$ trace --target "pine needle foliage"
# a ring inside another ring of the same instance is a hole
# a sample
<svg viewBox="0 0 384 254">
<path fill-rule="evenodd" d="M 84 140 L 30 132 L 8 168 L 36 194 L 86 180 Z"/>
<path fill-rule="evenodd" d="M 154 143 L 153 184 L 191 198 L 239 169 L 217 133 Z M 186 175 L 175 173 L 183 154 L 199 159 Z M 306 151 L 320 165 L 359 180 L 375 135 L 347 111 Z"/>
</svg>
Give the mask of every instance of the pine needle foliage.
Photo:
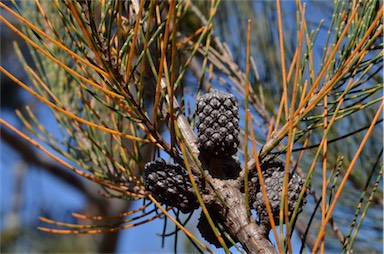
<svg viewBox="0 0 384 254">
<path fill-rule="evenodd" d="M 163 236 L 175 236 L 181 231 L 192 241 L 197 251 L 213 252 L 212 248 L 185 227 L 191 216 L 181 216 L 178 208 L 162 204 L 145 187 L 145 165 L 160 156 L 180 165 L 189 177 L 189 187 L 194 190 L 205 228 L 216 247 L 222 247 L 227 252 L 234 251 L 255 253 L 336 251 L 345 253 L 364 251 L 380 251 L 381 229 L 373 229 L 374 222 L 380 220 L 383 202 L 381 184 L 383 151 L 381 130 L 383 103 L 382 93 L 383 47 L 382 1 L 337 1 L 326 3 L 281 2 L 181 1 L 41 1 L 14 3 L 12 8 L 0 2 L 1 22 L 24 40 L 28 46 L 34 65 L 26 61 L 18 45 L 13 46 L 30 81 L 25 82 L 1 66 L 1 72 L 51 110 L 61 135 L 53 135 L 27 104 L 25 111 L 15 111 L 28 131 L 22 132 L 1 117 L 0 123 L 73 172 L 102 186 L 102 196 L 142 203 L 141 207 L 110 218 L 73 213 L 80 223 L 72 224 L 42 217 L 40 230 L 60 234 L 96 234 L 132 228 L 159 218 L 165 218 L 175 224 L 176 230 Z M 238 157 L 242 163 L 241 170 L 236 179 L 222 180 L 210 175 L 208 168 L 226 163 L 219 160 L 207 165 L 200 160 L 194 125 L 198 121 L 195 112 L 197 100 L 212 88 L 227 91 L 237 98 L 240 116 L 240 139 Z M 268 202 L 261 165 L 270 158 L 285 166 L 279 217 L 275 220 Z M 249 204 L 248 173 L 258 177 L 261 193 L 264 198 L 270 225 L 263 227 Z M 288 211 L 289 175 L 294 172 L 305 180 L 294 211 Z M 376 243 L 365 245 L 364 232 L 374 231 Z M 310 14 L 315 10 L 323 10 L 323 19 L 315 20 Z M 302 246 L 293 246 L 292 236 L 298 233 Z M 307 206 L 301 207 L 308 192 Z M 18 27 L 6 16 L 18 21 Z"/>
</svg>

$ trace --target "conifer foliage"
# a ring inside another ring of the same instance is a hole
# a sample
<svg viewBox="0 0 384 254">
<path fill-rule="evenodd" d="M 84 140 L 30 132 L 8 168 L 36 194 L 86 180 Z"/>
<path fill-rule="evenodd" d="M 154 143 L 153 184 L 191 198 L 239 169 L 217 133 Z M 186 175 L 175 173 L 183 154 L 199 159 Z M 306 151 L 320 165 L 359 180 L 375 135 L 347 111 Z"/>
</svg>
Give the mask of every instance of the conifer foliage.
<svg viewBox="0 0 384 254">
<path fill-rule="evenodd" d="M 129 204 L 140 204 L 139 208 L 111 216 L 107 207 L 104 216 L 93 216 L 74 213 L 78 225 L 40 216 L 40 231 L 61 234 L 100 234 L 132 228 L 158 219 L 164 222 L 163 238 L 173 237 L 180 246 L 180 231 L 198 252 L 214 252 L 213 248 L 223 248 L 225 252 L 268 253 L 299 252 L 307 248 L 313 252 L 324 251 L 352 253 L 355 247 L 361 252 L 365 247 L 360 231 L 382 232 L 366 225 L 364 219 L 381 217 L 369 212 L 382 208 L 381 182 L 383 147 L 377 144 L 382 138 L 380 130 L 383 106 L 382 56 L 383 10 L 381 1 L 332 1 L 324 19 L 313 21 L 314 15 L 307 14 L 320 9 L 315 3 L 304 4 L 300 1 L 243 1 L 234 3 L 220 0 L 200 1 L 93 1 L 85 0 L 43 1 L 35 0 L 7 5 L 0 1 L 0 21 L 26 43 L 32 63 L 26 61 L 17 43 L 13 46 L 30 81 L 2 66 L 0 70 L 16 86 L 20 86 L 36 99 L 16 114 L 24 125 L 23 131 L 11 124 L 11 120 L 0 118 L 1 128 L 6 128 L 76 175 L 95 183 L 101 191 L 86 190 L 109 200 L 118 198 Z M 30 105 L 42 105 L 49 108 L 59 131 L 49 132 Z M 187 229 L 191 225 L 196 226 L 202 237 Z M 292 235 L 297 233 L 302 242 L 293 244 Z M 244 22 L 243 12 L 249 14 L 249 22 Z M 191 219 L 195 213 L 201 214 L 198 221 Z M 169 224 L 176 226 L 170 232 Z"/>
</svg>

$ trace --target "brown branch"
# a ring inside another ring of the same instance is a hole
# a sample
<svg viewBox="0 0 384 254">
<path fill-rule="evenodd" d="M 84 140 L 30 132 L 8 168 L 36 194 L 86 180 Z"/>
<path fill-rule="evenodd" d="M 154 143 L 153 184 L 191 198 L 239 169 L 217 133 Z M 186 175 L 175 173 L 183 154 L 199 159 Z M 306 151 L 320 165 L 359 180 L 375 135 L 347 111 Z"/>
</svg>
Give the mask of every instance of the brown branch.
<svg viewBox="0 0 384 254">
<path fill-rule="evenodd" d="M 206 186 L 206 191 L 210 194 L 204 195 L 204 203 L 215 210 L 220 216 L 231 236 L 238 240 L 247 252 L 248 253 L 276 253 L 276 250 L 269 240 L 264 228 L 259 226 L 256 222 L 252 214 L 247 212 L 244 194 L 240 192 L 240 187 L 243 180 L 242 174 L 235 180 L 222 180 L 217 178 L 213 178 L 208 174 L 208 180 L 210 184 Z M 199 153 L 196 142 L 196 137 L 192 129 L 185 116 L 182 112 L 175 97 L 173 101 L 176 114 L 176 120 L 183 136 L 191 149 L 192 155 L 197 157 L 198 159 Z M 191 161 L 193 173 L 199 176 L 201 173 L 195 164 Z M 166 91 L 166 85 L 164 77 L 161 81 L 162 88 Z M 164 115 L 168 113 L 167 107 L 163 106 L 162 112 Z M 166 99 L 169 106 L 169 97 L 167 94 Z M 217 198 L 218 194 L 222 199 Z"/>
<path fill-rule="evenodd" d="M 244 194 L 240 192 L 240 179 L 232 180 L 220 180 L 211 178 L 210 181 L 214 188 L 214 194 L 212 191 L 211 195 L 204 196 L 209 199 L 204 200 L 219 213 L 229 232 L 233 237 L 239 241 L 247 253 L 278 253 L 270 241 L 265 233 L 264 228 L 257 224 L 252 214 L 247 212 L 245 201 Z M 223 198 L 224 202 L 222 202 L 216 198 L 212 200 L 210 199 L 217 193 Z"/>
</svg>

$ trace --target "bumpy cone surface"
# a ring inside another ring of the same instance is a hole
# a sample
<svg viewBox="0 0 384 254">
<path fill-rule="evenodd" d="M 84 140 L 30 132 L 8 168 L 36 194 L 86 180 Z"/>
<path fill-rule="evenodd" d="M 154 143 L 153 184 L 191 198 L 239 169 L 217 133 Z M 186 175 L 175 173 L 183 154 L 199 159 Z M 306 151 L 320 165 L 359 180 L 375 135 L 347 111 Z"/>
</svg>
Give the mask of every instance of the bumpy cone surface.
<svg viewBox="0 0 384 254">
<path fill-rule="evenodd" d="M 269 201 L 275 221 L 275 223 L 279 223 L 280 202 L 281 202 L 284 177 L 284 167 L 281 163 L 274 161 L 270 162 L 262 163 L 262 170 L 264 183 Z M 255 209 L 259 217 L 260 223 L 267 225 L 269 224 L 269 220 L 266 206 L 256 172 L 254 172 L 250 178 L 250 194 L 252 207 Z M 297 202 L 301 191 L 304 185 L 305 180 L 301 178 L 299 174 L 290 172 L 289 176 L 288 195 L 288 208 L 289 212 L 288 215 L 290 219 Z M 302 212 L 302 207 L 306 202 L 305 196 L 299 208 L 298 213 Z"/>
<path fill-rule="evenodd" d="M 237 101 L 233 95 L 228 93 L 216 90 L 212 90 L 212 91 L 199 98 L 196 112 L 199 119 L 197 123 L 198 135 L 198 145 L 200 152 L 207 156 L 214 156 L 225 157 L 236 154 L 239 142 L 238 136 L 239 132 L 239 121 Z"/>
<path fill-rule="evenodd" d="M 218 248 L 222 247 L 222 246 L 217 238 L 214 233 L 206 217 L 202 211 L 201 214 L 199 218 L 197 227 L 202 237 L 208 242 Z M 222 233 L 222 236 L 228 248 L 229 248 L 233 245 Z M 210 213 L 212 219 L 215 220 L 213 211 L 212 213 Z"/>
<path fill-rule="evenodd" d="M 178 208 L 184 213 L 188 213 L 199 207 L 199 203 L 198 202 L 187 172 L 178 165 L 170 165 L 160 158 L 155 161 L 147 163 L 144 170 L 145 178 L 144 184 L 147 189 L 160 203 Z M 195 178 L 196 182 L 197 178 Z"/>
</svg>

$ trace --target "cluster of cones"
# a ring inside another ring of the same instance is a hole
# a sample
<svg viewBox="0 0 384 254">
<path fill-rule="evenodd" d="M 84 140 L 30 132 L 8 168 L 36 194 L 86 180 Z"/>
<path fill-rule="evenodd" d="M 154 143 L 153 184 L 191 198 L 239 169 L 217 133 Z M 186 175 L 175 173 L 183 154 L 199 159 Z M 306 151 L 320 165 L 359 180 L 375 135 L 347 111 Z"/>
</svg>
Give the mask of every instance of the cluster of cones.
<svg viewBox="0 0 384 254">
<path fill-rule="evenodd" d="M 200 160 L 214 178 L 209 161 L 220 161 L 220 170 L 227 171 L 222 173 L 230 178 L 236 178 L 241 166 L 234 156 L 237 151 L 239 143 L 239 122 L 238 105 L 235 97 L 231 94 L 215 90 L 200 97 L 197 103 L 196 113 L 198 120 L 196 124 L 198 132 L 198 147 L 200 151 Z M 179 165 L 167 164 L 162 158 L 146 164 L 144 172 L 145 187 L 160 203 L 177 208 L 184 213 L 188 213 L 200 207 L 187 171 Z M 279 220 L 280 206 L 285 172 L 283 164 L 274 160 L 262 161 L 261 167 L 264 183 L 274 219 L 277 224 Z M 249 188 L 250 206 L 256 211 L 260 224 L 270 226 L 265 201 L 262 194 L 260 182 L 257 173 L 252 171 L 249 176 Z M 290 172 L 288 183 L 288 205 L 290 218 L 296 205 L 301 191 L 305 181 L 296 172 Z M 221 246 L 207 222 L 206 216 L 202 213 L 197 226 L 204 239 L 218 247 Z M 193 176 L 199 189 L 202 185 L 197 177 Z M 298 212 L 302 212 L 302 207 L 305 203 L 305 197 L 300 206 Z"/>
</svg>

